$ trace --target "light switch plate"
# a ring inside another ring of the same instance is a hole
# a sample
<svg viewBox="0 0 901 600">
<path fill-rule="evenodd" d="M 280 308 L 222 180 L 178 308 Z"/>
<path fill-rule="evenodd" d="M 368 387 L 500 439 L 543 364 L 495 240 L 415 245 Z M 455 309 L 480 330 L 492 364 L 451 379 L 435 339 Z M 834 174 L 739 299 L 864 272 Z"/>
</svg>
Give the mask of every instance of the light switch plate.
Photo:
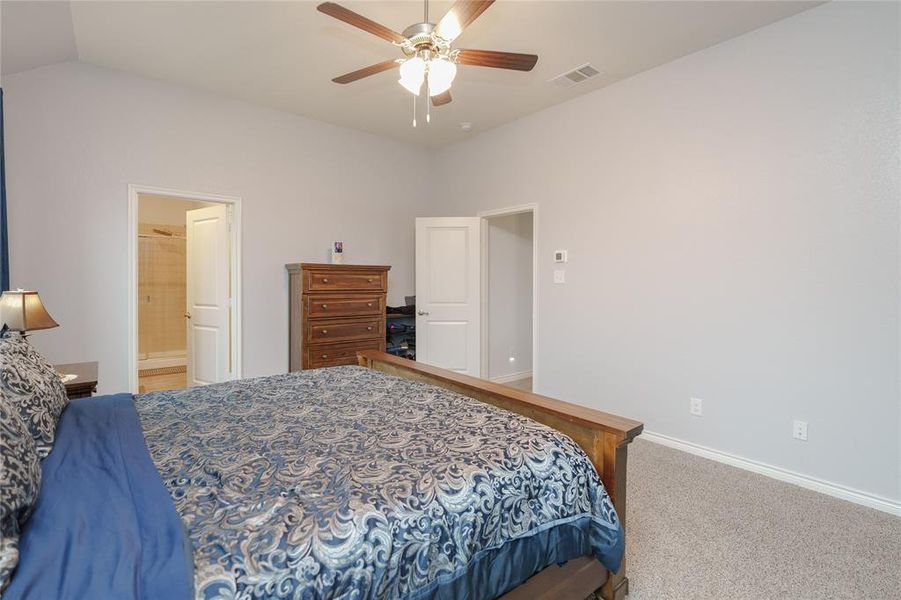
<svg viewBox="0 0 901 600">
<path fill-rule="evenodd" d="M 703 400 L 701 399 L 692 397 L 690 400 L 690 414 L 694 416 L 703 416 Z"/>
<path fill-rule="evenodd" d="M 565 271 L 561 270 L 554 270 L 554 284 L 561 284 L 565 283 Z"/>
</svg>

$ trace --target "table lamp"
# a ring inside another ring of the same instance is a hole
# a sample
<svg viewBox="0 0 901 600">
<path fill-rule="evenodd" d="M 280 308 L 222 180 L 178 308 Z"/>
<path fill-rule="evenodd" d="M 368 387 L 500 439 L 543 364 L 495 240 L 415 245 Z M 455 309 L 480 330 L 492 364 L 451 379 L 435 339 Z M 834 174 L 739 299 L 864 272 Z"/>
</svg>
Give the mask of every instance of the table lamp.
<svg viewBox="0 0 901 600">
<path fill-rule="evenodd" d="M 0 320 L 11 330 L 21 332 L 24 336 L 26 332 L 57 327 L 58 323 L 52 318 L 45 308 L 37 292 L 19 289 L 4 291 L 0 297 Z"/>
</svg>

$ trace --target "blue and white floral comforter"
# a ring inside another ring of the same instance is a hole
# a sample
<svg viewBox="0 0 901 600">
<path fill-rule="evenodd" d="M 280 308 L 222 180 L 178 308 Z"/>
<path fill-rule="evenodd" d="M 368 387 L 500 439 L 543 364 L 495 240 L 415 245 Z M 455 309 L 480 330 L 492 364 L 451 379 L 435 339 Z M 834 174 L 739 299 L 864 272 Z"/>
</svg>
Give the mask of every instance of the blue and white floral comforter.
<svg viewBox="0 0 901 600">
<path fill-rule="evenodd" d="M 139 396 L 135 400 L 151 455 L 185 525 L 192 544 L 196 598 L 490 598 L 503 593 L 546 566 L 593 552 L 609 569 L 617 570 L 623 553 L 623 535 L 615 511 L 589 459 L 571 439 L 539 423 L 443 389 L 358 367 L 338 367 Z"/>
</svg>

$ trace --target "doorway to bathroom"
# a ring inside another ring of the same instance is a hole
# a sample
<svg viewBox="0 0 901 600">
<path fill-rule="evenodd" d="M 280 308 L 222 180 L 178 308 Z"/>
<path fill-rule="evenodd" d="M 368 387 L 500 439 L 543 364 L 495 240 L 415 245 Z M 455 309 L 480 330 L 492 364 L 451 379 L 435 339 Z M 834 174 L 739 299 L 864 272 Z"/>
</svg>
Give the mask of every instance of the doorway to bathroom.
<svg viewBox="0 0 901 600">
<path fill-rule="evenodd" d="M 207 195 L 132 188 L 130 196 L 133 232 L 131 248 L 133 252 L 133 346 L 132 390 L 138 393 L 175 389 L 220 382 L 238 377 L 238 306 L 237 199 L 213 198 Z"/>
</svg>

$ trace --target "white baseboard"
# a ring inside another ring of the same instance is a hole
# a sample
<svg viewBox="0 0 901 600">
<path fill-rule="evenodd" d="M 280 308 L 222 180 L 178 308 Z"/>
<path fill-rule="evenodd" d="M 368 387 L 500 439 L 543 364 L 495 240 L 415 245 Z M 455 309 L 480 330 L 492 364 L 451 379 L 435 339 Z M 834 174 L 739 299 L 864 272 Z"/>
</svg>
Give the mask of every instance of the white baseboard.
<svg viewBox="0 0 901 600">
<path fill-rule="evenodd" d="M 901 502 L 880 496 L 856 490 L 830 482 L 731 454 L 657 433 L 644 431 L 639 438 L 672 448 L 776 479 L 818 492 L 901 517 Z"/>
<path fill-rule="evenodd" d="M 527 378 L 532 377 L 532 371 L 524 371 L 490 378 L 490 381 L 503 384 L 512 382 Z"/>
</svg>

